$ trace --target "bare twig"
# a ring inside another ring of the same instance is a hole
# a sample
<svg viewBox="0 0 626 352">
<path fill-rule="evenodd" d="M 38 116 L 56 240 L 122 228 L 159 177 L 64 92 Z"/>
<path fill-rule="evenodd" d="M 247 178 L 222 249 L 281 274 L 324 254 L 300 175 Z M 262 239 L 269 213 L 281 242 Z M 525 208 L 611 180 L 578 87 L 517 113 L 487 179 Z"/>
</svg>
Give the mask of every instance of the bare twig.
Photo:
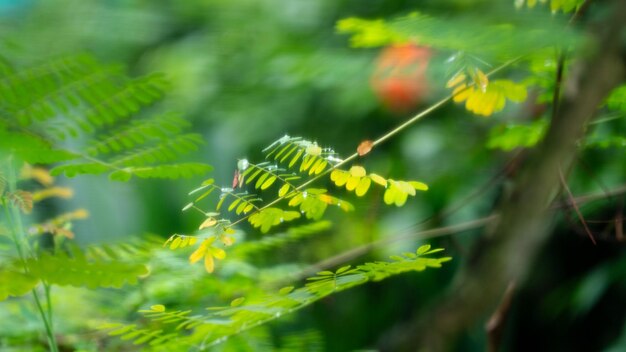
<svg viewBox="0 0 626 352">
<path fill-rule="evenodd" d="M 590 239 L 595 246 L 597 244 L 595 239 L 585 220 L 576 203 L 574 199 L 573 195 L 568 187 L 562 171 L 560 166 L 558 170 L 561 184 L 563 188 L 566 192 L 568 196 L 569 202 L 572 207 L 575 211 L 585 230 Z"/>
<path fill-rule="evenodd" d="M 511 306 L 516 288 L 515 281 L 511 281 L 508 286 L 505 292 L 501 302 L 488 321 L 485 327 L 487 333 L 488 341 L 487 352 L 497 352 L 500 346 L 507 316 Z"/>
</svg>

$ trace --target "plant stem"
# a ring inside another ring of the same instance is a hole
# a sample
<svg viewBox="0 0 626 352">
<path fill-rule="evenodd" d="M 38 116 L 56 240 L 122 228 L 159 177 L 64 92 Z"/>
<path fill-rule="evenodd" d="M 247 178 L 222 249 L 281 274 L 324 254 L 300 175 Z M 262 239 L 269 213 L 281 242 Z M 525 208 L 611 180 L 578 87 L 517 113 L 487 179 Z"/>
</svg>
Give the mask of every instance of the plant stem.
<svg viewBox="0 0 626 352">
<path fill-rule="evenodd" d="M 2 199 L 2 203 L 9 226 L 11 230 L 12 237 L 25 272 L 29 272 L 26 263 L 27 254 L 22 246 L 24 243 L 27 250 L 30 251 L 24 230 L 21 216 L 18 209 L 6 201 L 6 199 Z M 47 304 L 47 314 L 44 309 L 38 294 L 36 288 L 31 289 L 33 296 L 45 328 L 50 350 L 54 352 L 58 352 L 58 347 L 52 325 L 52 309 L 49 284 L 44 283 L 45 290 L 44 293 Z M 17 182 L 11 158 L 7 163 L 8 175 L 8 181 L 9 191 L 15 191 Z"/>
<path fill-rule="evenodd" d="M 39 297 L 35 288 L 32 291 L 36 304 L 36 305 L 44 323 L 45 328 L 49 345 L 50 351 L 55 352 L 59 352 L 58 347 L 56 342 L 56 338 L 53 331 L 52 326 L 51 320 L 49 321 L 44 310 Z M 48 300 L 50 295 L 46 295 Z"/>
<path fill-rule="evenodd" d="M 424 110 L 420 112 L 408 120 L 372 142 L 372 148 L 384 142 L 405 129 L 417 121 L 444 105 L 452 99 L 454 95 L 450 94 Z M 296 188 L 295 190 L 298 191 L 311 184 L 330 173 L 334 170 L 346 164 L 360 156 L 357 151 L 345 159 L 316 176 L 310 179 Z M 259 212 L 276 204 L 285 198 L 285 196 L 277 198 L 254 212 L 248 214 L 232 223 L 230 226 L 233 226 L 245 220 L 256 212 Z M 508 61 L 487 73 L 488 77 L 498 72 L 514 63 L 520 59 L 520 57 Z M 467 89 L 472 85 L 468 85 Z"/>
</svg>

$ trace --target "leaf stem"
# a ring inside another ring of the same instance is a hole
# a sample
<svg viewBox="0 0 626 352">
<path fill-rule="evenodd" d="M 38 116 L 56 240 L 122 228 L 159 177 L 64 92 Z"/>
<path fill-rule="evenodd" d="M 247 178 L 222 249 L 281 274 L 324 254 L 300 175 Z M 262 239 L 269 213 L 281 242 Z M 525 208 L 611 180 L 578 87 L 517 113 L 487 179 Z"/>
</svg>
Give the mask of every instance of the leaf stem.
<svg viewBox="0 0 626 352">
<path fill-rule="evenodd" d="M 20 214 L 18 209 L 7 202 L 6 199 L 2 199 L 2 203 L 9 226 L 11 229 L 12 239 L 16 247 L 25 272 L 29 272 L 26 263 L 26 254 L 21 244 L 24 242 L 25 246 L 29 250 Z M 49 286 L 44 282 L 45 289 L 44 293 L 47 303 L 48 301 L 47 312 L 44 309 L 38 294 L 36 288 L 31 289 L 38 310 L 45 328 L 50 350 L 54 352 L 59 352 L 52 324 L 52 309 Z M 7 166 L 8 172 L 8 184 L 10 192 L 16 190 L 16 178 L 11 158 L 9 158 Z"/>
<path fill-rule="evenodd" d="M 397 134 L 424 117 L 444 105 L 452 99 L 454 95 L 450 94 L 414 116 L 408 120 L 377 139 L 372 144 L 372 148 L 384 142 Z M 328 174 L 334 170 L 346 164 L 360 156 L 357 151 L 342 161 L 332 166 L 323 172 L 297 187 L 294 191 L 299 191 L 305 187 L 315 182 Z M 506 62 L 486 74 L 490 76 L 511 65 L 521 59 L 521 57 L 517 57 Z M 275 199 L 256 211 L 261 211 L 278 203 L 286 197 L 282 196 Z M 235 221 L 230 225 L 231 227 L 245 220 L 256 212 L 253 212 Z M 473 85 L 469 85 L 464 89 L 467 89 Z"/>
</svg>

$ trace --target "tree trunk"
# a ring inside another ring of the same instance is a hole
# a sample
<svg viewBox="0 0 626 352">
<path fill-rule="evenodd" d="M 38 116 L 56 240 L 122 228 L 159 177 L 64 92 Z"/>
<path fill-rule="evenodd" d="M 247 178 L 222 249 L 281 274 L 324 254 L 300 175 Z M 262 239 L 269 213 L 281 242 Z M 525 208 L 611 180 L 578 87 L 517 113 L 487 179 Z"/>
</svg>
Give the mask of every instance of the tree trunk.
<svg viewBox="0 0 626 352">
<path fill-rule="evenodd" d="M 392 331 L 381 340 L 381 349 L 385 351 L 441 351 L 450 350 L 459 334 L 485 319 L 497 306 L 510 282 L 522 283 L 534 258 L 551 233 L 551 215 L 547 210 L 560 189 L 559 172 L 570 168 L 578 150 L 577 143 L 584 135 L 587 124 L 609 92 L 622 81 L 625 71 L 622 34 L 626 25 L 626 0 L 620 0 L 607 4 L 612 6 L 610 17 L 598 26 L 596 51 L 576 69 L 566 82 L 561 104 L 542 143 L 537 147 L 522 169 L 511 197 L 499 210 L 500 216 L 498 222 L 482 239 L 473 252 L 467 265 L 457 276 L 449 293 L 419 320 Z"/>
</svg>

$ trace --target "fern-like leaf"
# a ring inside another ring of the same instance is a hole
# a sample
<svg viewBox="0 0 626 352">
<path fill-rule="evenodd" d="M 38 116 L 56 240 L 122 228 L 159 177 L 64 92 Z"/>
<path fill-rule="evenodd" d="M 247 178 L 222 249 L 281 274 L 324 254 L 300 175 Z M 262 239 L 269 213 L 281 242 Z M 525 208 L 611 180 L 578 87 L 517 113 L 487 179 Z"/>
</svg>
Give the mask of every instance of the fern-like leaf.
<svg viewBox="0 0 626 352">
<path fill-rule="evenodd" d="M 392 257 L 392 261 L 367 263 L 356 267 L 345 266 L 335 271 L 323 271 L 308 279 L 309 283 L 304 287 L 296 289 L 290 286 L 282 288 L 275 294 L 269 295 L 263 298 L 249 301 L 239 298 L 232 301 L 230 305 L 208 308 L 210 313 L 205 315 L 196 314 L 192 315 L 190 311 L 168 311 L 164 305 L 154 305 L 149 309 L 141 311 L 145 316 L 160 324 L 174 324 L 177 330 L 183 329 L 192 331 L 172 338 L 175 342 L 185 346 L 196 346 L 199 350 L 204 350 L 222 342 L 229 337 L 243 332 L 252 327 L 267 323 L 284 315 L 303 308 L 331 294 L 343 291 L 370 281 L 378 281 L 396 275 L 413 271 L 422 271 L 428 268 L 438 268 L 452 258 L 446 257 L 433 258 L 425 256 L 437 253 L 442 249 L 432 249 L 427 245 L 421 247 L 415 252 Z M 133 326 L 122 332 L 130 331 L 136 327 Z"/>
<path fill-rule="evenodd" d="M 72 160 L 72 163 L 59 165 L 51 172 L 56 175 L 64 174 L 70 178 L 77 175 L 110 173 L 110 180 L 127 181 L 134 175 L 143 178 L 165 178 L 172 179 L 197 175 L 208 172 L 210 167 L 201 163 L 168 164 L 183 154 L 196 150 L 203 141 L 198 134 L 184 133 L 190 124 L 172 114 L 129 121 L 146 107 L 160 100 L 169 85 L 161 74 L 152 74 L 137 78 L 126 77 L 120 68 L 103 65 L 89 56 L 83 55 L 51 61 L 38 66 L 13 70 L 7 76 L 0 78 L 0 107 L 7 113 L 0 117 L 0 151 L 15 155 L 20 160 L 31 163 L 54 163 Z M 61 140 L 81 136 L 89 145 L 84 152 L 61 148 Z"/>
<path fill-rule="evenodd" d="M 308 173 L 308 175 L 317 175 L 326 170 L 330 162 L 337 162 L 336 154 L 331 148 L 322 148 L 315 142 L 305 140 L 299 137 L 291 137 L 287 135 L 273 143 L 264 150 L 267 159 L 271 159 L 281 164 L 286 164 L 289 169 L 299 164 L 298 172 L 303 173 Z"/>
<path fill-rule="evenodd" d="M 269 236 L 265 236 L 259 240 L 255 241 L 249 241 L 243 242 L 235 247 L 233 251 L 234 255 L 244 257 L 256 252 L 280 248 L 290 243 L 302 240 L 309 237 L 320 233 L 326 231 L 331 228 L 332 224 L 328 221 L 321 221 L 299 226 L 292 226 L 283 233 L 276 234 Z"/>
<path fill-rule="evenodd" d="M 12 270 L 6 270 L 0 269 L 0 302 L 11 296 L 16 297 L 24 295 L 29 292 L 39 283 L 39 279 L 31 275 Z"/>
<path fill-rule="evenodd" d="M 82 286 L 90 288 L 103 287 L 121 287 L 126 283 L 135 284 L 139 276 L 147 275 L 147 268 L 141 264 L 119 262 L 117 261 L 104 261 L 96 260 L 88 261 L 84 256 L 70 257 L 66 254 L 60 253 L 55 255 L 44 253 L 38 258 L 27 260 L 27 266 L 31 275 L 52 284 L 78 286 Z"/>
</svg>

